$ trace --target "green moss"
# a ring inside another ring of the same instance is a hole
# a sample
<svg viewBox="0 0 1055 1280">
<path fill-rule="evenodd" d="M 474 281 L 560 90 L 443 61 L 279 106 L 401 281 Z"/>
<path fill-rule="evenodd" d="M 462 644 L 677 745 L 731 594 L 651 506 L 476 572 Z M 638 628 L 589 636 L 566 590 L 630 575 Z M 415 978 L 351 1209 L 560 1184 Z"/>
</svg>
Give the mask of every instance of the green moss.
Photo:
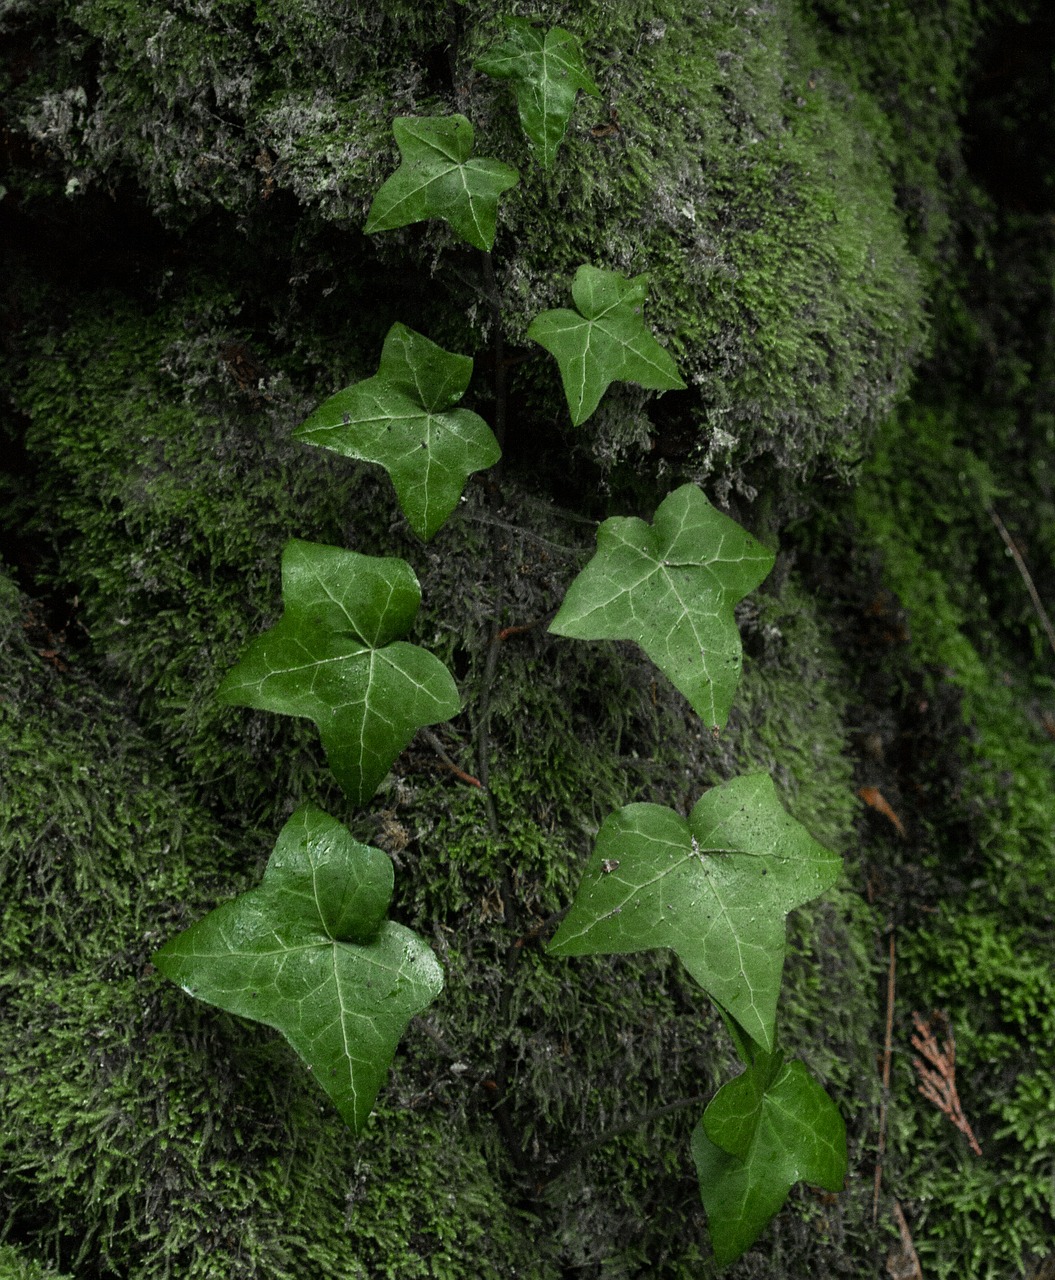
<svg viewBox="0 0 1055 1280">
<path fill-rule="evenodd" d="M 355 14 L 327 0 L 304 6 L 217 0 L 188 12 L 125 0 L 60 5 L 55 20 L 62 37 L 38 43 L 35 70 L 17 89 L 27 132 L 63 156 L 78 190 L 122 172 L 144 192 L 152 210 L 176 226 L 208 209 L 230 211 L 251 243 L 285 221 L 288 245 L 317 243 L 322 218 L 342 228 L 344 256 L 365 257 L 380 284 L 411 260 L 447 294 L 448 327 L 462 349 L 484 344 L 491 316 L 477 289 L 478 261 L 438 225 L 363 240 L 357 233 L 369 201 L 394 162 L 390 116 L 463 110 L 477 121 L 479 150 L 518 163 L 524 184 L 508 198 L 496 255 L 507 342 L 534 355 L 517 381 L 519 413 L 566 434 L 566 413 L 550 361 L 524 338 L 532 315 L 565 303 L 574 269 L 585 260 L 652 276 L 651 319 L 676 356 L 691 390 L 660 400 L 618 387 L 576 442 L 607 468 L 656 448 L 693 474 L 750 491 L 760 457 L 797 477 L 819 468 L 851 473 L 872 428 L 904 391 L 923 333 L 920 283 L 894 204 L 888 124 L 867 91 L 824 63 L 813 35 L 790 0 L 748 12 L 727 0 L 702 15 L 681 0 L 652 3 L 646 16 L 628 6 L 545 4 L 537 16 L 580 32 L 604 96 L 602 105 L 581 102 L 554 174 L 538 171 L 527 151 L 507 88 L 472 71 L 471 60 L 499 37 L 501 7 L 488 0 L 455 8 L 392 3 Z"/>
<path fill-rule="evenodd" d="M 959 760 L 960 775 L 952 788 L 946 773 L 916 779 L 926 846 L 902 873 L 928 877 L 941 903 L 932 922 L 899 931 L 901 1027 L 907 1039 L 908 1010 L 946 1009 L 957 1040 L 957 1080 L 965 1112 L 984 1150 L 984 1160 L 977 1160 L 943 1117 L 918 1098 L 907 1062 L 896 1076 L 897 1194 L 914 1205 L 913 1232 L 923 1265 L 941 1276 L 1018 1274 L 1044 1254 L 1055 1230 L 1055 1133 L 1050 1110 L 1050 1046 L 1055 1005 L 1055 951 L 1051 937 L 1055 840 L 1050 796 L 1055 778 L 1055 749 L 1038 713 L 1050 703 L 1051 685 L 1015 644 L 1016 625 L 999 607 L 1003 596 L 1026 587 L 1003 556 L 1003 545 L 986 512 L 986 503 L 1002 502 L 1001 479 L 963 442 L 973 423 L 970 408 L 957 415 L 919 411 L 891 424 L 855 505 L 865 536 L 883 551 L 885 582 L 906 608 L 913 654 L 932 671 L 919 698 L 938 697 L 942 680 L 960 689 L 960 714 L 945 748 Z"/>
<path fill-rule="evenodd" d="M 10 1245 L 0 1245 L 0 1280 L 70 1280 L 67 1274 L 61 1274 L 45 1263 Z"/>
</svg>

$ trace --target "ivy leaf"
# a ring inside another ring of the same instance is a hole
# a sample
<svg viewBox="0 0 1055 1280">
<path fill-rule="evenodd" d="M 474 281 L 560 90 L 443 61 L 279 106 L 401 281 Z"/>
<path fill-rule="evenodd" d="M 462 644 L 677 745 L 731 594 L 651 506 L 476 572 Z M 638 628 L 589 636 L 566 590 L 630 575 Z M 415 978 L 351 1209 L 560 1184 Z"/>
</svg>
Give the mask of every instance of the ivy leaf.
<svg viewBox="0 0 1055 1280">
<path fill-rule="evenodd" d="M 733 606 L 767 577 L 775 556 L 732 520 L 715 509 L 699 489 L 689 483 L 672 492 L 656 510 L 652 527 L 636 517 L 614 517 L 603 522 L 598 531 L 596 555 L 574 580 L 549 630 L 569 638 L 630 640 L 640 645 L 710 727 L 724 727 L 741 672 L 742 652 Z"/>
<path fill-rule="evenodd" d="M 473 127 L 465 116 L 458 114 L 441 117 L 402 117 L 394 120 L 393 129 L 403 162 L 382 186 L 374 198 L 363 230 L 368 233 L 394 229 L 435 216 L 448 222 L 455 234 L 481 250 L 490 250 L 495 239 L 498 197 L 520 180 L 517 171 L 504 163 L 484 158 L 470 159 L 474 138 Z"/>
<path fill-rule="evenodd" d="M 371 557 L 343 549 L 293 539 L 285 547 L 282 558 L 282 593 L 286 611 L 275 625 L 252 642 L 243 657 L 222 681 L 217 696 L 228 703 L 310 718 L 317 724 L 331 770 L 348 796 L 358 805 L 368 800 L 418 728 L 452 718 L 461 708 L 453 678 L 438 658 L 419 647 L 396 639 L 409 631 L 420 604 L 420 586 L 410 566 L 398 558 Z"/>
<path fill-rule="evenodd" d="M 540 150 L 542 167 L 550 168 L 566 131 L 574 106 L 577 91 L 581 90 L 593 96 L 600 96 L 599 89 L 586 73 L 579 41 L 573 34 L 560 28 L 551 29 L 544 34 L 526 18 L 508 17 L 504 20 L 510 31 L 510 38 L 473 64 L 476 68 L 493 77 L 513 80 L 520 121 L 525 133 Z"/>
<path fill-rule="evenodd" d="M 469 475 L 496 464 L 502 453 L 486 421 L 471 411 L 451 408 L 465 393 L 474 365 L 471 358 L 452 354 L 400 323 L 395 323 L 386 336 L 377 374 L 331 396 L 293 433 L 295 437 L 355 459 L 380 464 L 389 472 L 402 508 L 415 532 L 427 541 L 456 507 Z"/>
<path fill-rule="evenodd" d="M 399 1041 L 411 1018 L 435 999 L 443 985 L 442 972 L 430 948 L 411 930 L 385 919 L 393 888 L 392 862 L 381 850 L 360 844 L 337 821 L 310 804 L 294 812 L 280 834 L 259 886 L 224 904 L 166 944 L 153 956 L 155 967 L 197 999 L 273 1027 L 285 1036 L 354 1131 L 364 1126 Z"/>
<path fill-rule="evenodd" d="M 641 313 L 647 290 L 647 274 L 629 278 L 616 271 L 606 271 L 584 264 L 577 269 L 571 291 L 578 312 L 565 309 L 550 310 L 534 318 L 526 334 L 557 358 L 573 425 L 580 425 L 591 416 L 612 381 L 628 381 L 650 389 L 685 389 L 672 358 L 645 326 Z"/>
<path fill-rule="evenodd" d="M 702 795 L 687 821 L 672 810 L 656 804 L 631 804 L 610 815 L 602 826 L 574 902 L 548 947 L 555 955 L 626 954 L 659 947 L 672 948 L 692 976 L 764 1049 L 773 1049 L 775 1016 L 785 949 L 785 917 L 789 911 L 823 892 L 837 879 L 841 861 L 812 838 L 781 806 L 770 776 L 760 773 L 737 778 Z"/>
<path fill-rule="evenodd" d="M 795 1181 L 805 1181 L 835 1193 L 842 1189 L 847 1170 L 845 1124 L 835 1105 L 801 1062 L 784 1063 L 782 1054 L 759 1053 L 750 1068 L 718 1090 L 693 1133 L 692 1150 L 716 1259 L 723 1266 L 735 1260 L 756 1240 L 773 1215 L 779 1211 Z"/>
</svg>

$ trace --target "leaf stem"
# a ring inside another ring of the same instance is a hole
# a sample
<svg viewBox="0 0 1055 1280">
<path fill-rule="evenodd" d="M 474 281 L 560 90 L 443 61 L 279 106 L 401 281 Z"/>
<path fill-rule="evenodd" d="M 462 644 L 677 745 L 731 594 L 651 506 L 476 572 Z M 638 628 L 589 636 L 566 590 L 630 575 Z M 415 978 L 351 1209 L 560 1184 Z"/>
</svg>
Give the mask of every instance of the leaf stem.
<svg viewBox="0 0 1055 1280">
<path fill-rule="evenodd" d="M 633 1131 L 665 1115 L 707 1102 L 709 1099 L 707 1095 L 693 1095 L 651 1110 L 613 1127 L 582 1145 L 560 1162 L 555 1171 L 540 1180 L 540 1186 L 546 1186 L 562 1178 L 583 1159 L 593 1152 L 607 1145 L 622 1134 Z"/>
</svg>

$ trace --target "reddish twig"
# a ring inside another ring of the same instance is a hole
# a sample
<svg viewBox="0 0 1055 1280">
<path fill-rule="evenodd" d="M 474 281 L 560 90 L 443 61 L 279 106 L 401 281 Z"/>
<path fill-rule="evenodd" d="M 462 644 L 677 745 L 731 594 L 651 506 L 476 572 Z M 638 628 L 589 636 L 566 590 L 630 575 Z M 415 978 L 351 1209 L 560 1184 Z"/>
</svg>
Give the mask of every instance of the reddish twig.
<svg viewBox="0 0 1055 1280">
<path fill-rule="evenodd" d="M 892 1041 L 895 997 L 895 979 L 896 961 L 895 936 L 892 930 L 889 937 L 889 955 L 886 1018 L 882 1072 L 882 1085 L 873 1196 L 873 1224 L 877 1224 L 883 1159 L 885 1153 L 887 1117 L 892 1055 Z"/>
<path fill-rule="evenodd" d="M 523 634 L 532 631 L 540 625 L 552 619 L 556 615 L 552 612 L 525 624 L 509 626 L 498 631 L 497 636 L 498 641 L 504 641 L 515 635 Z"/>
<path fill-rule="evenodd" d="M 893 1210 L 900 1237 L 900 1248 L 893 1248 L 888 1255 L 886 1264 L 888 1276 L 893 1280 L 922 1280 L 922 1272 L 918 1256 L 914 1247 L 914 1243 L 903 1211 L 899 1202 L 895 1200 Z"/>
<path fill-rule="evenodd" d="M 457 777 L 464 782 L 476 788 L 483 789 L 483 785 L 479 779 L 469 774 L 454 763 L 447 754 L 440 739 L 431 729 L 422 730 L 423 735 L 439 756 L 443 765 Z"/>
<path fill-rule="evenodd" d="M 918 1091 L 952 1121 L 956 1128 L 966 1137 L 973 1152 L 980 1156 L 982 1151 L 964 1115 L 955 1084 L 955 1043 L 950 1022 L 945 1014 L 935 1011 L 927 1022 L 917 1013 L 912 1013 L 916 1030 L 911 1039 L 912 1046 L 922 1056 L 912 1060 L 920 1079 Z M 940 1049 L 934 1031 L 936 1025 L 942 1026 L 947 1035 Z"/>
</svg>

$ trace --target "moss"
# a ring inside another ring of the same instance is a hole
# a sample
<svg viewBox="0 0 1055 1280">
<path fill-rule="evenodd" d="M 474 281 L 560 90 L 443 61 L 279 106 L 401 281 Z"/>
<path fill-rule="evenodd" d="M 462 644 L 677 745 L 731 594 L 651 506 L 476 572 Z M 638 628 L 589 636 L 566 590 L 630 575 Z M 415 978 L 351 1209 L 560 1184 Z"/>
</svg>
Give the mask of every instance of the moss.
<svg viewBox="0 0 1055 1280">
<path fill-rule="evenodd" d="M 71 1280 L 66 1273 L 61 1274 L 46 1263 L 8 1244 L 0 1246 L 0 1280 Z"/>
<path fill-rule="evenodd" d="M 940 1275 L 1004 1276 L 1041 1259 L 1055 1229 L 1052 1155 L 1055 1139 L 1048 1102 L 1054 959 L 1051 937 L 1055 843 L 1050 798 L 1055 770 L 1055 750 L 1040 718 L 1052 695 L 1043 660 L 1031 663 L 1002 599 L 1026 588 L 1005 562 L 1002 544 L 984 509 L 1000 500 L 1002 478 L 961 441 L 970 435 L 973 415 L 967 407 L 959 414 L 921 410 L 890 425 L 883 447 L 857 497 L 856 512 L 868 539 L 883 551 L 885 582 L 905 607 L 912 651 L 931 671 L 916 699 L 923 708 L 947 680 L 959 688 L 958 713 L 948 725 L 941 768 L 924 759 L 914 777 L 902 779 L 903 795 L 915 794 L 923 849 L 897 858 L 901 875 L 929 884 L 933 919 L 900 929 L 900 1025 L 905 1029 L 910 1009 L 944 1008 L 951 1017 L 957 1043 L 957 1078 L 964 1109 L 986 1154 L 979 1162 L 939 1114 L 917 1098 L 907 1062 L 896 1075 L 897 1193 L 915 1206 L 913 1231 L 923 1265 Z M 1013 468 L 1015 453 L 1001 454 L 989 441 L 988 454 Z M 955 785 L 949 786 L 949 756 L 956 760 Z M 987 584 L 1000 583 L 991 599 Z"/>
<path fill-rule="evenodd" d="M 827 66 L 791 0 L 745 12 L 728 0 L 701 16 L 680 0 L 635 7 L 542 5 L 537 16 L 579 30 L 604 93 L 603 104 L 581 103 L 555 174 L 542 174 L 529 159 L 506 88 L 472 72 L 471 62 L 500 32 L 494 3 L 450 7 L 395 4 L 352 15 L 345 5 L 321 2 L 304 7 L 226 0 L 193 7 L 95 0 L 59 8 L 34 46 L 38 64 L 18 89 L 27 133 L 63 156 L 77 191 L 121 172 L 139 186 L 155 213 L 179 226 L 208 208 L 231 212 L 251 241 L 277 219 L 286 221 L 292 244 L 318 238 L 320 217 L 342 228 L 345 254 L 366 254 L 376 278 L 413 260 L 447 295 L 448 325 L 463 350 L 485 342 L 491 310 L 481 303 L 476 257 L 434 225 L 363 241 L 358 232 L 366 206 L 394 161 L 390 115 L 465 111 L 478 122 L 478 148 L 516 161 L 524 183 L 507 201 L 496 255 L 507 342 L 535 355 L 518 381 L 516 401 L 524 418 L 566 435 L 565 412 L 549 360 L 525 342 L 526 323 L 542 308 L 565 304 L 572 273 L 583 260 L 652 276 L 651 320 L 678 359 L 691 391 L 659 401 L 620 388 L 577 440 L 605 468 L 656 449 L 685 472 L 748 491 L 763 456 L 797 477 L 822 468 L 850 474 L 874 425 L 904 390 L 923 332 L 919 275 L 905 244 L 889 170 L 889 126 L 866 91 Z"/>
</svg>

